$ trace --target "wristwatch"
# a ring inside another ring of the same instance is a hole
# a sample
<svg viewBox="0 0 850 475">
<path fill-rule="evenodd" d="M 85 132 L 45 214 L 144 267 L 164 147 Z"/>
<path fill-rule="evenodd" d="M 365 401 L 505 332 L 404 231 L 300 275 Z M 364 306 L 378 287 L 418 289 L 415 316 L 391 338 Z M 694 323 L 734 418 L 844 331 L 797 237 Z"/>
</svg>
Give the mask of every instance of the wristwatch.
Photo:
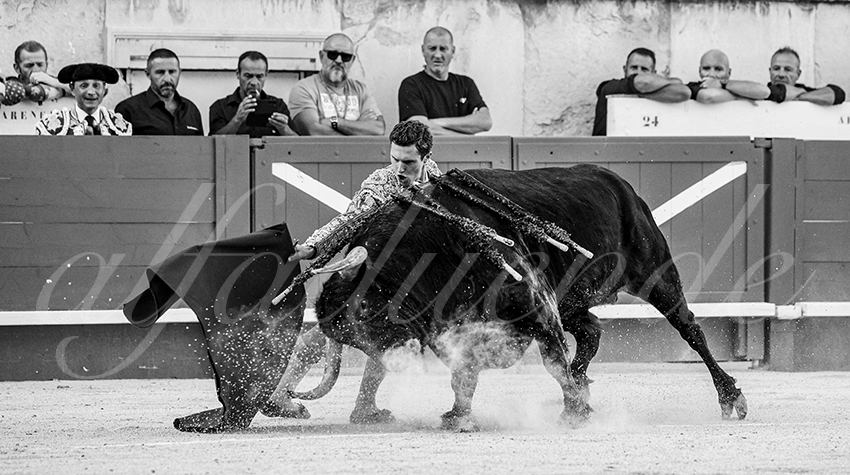
<svg viewBox="0 0 850 475">
<path fill-rule="evenodd" d="M 331 126 L 333 130 L 338 130 L 338 118 L 337 116 L 333 116 L 329 118 L 329 119 L 331 123 Z"/>
</svg>

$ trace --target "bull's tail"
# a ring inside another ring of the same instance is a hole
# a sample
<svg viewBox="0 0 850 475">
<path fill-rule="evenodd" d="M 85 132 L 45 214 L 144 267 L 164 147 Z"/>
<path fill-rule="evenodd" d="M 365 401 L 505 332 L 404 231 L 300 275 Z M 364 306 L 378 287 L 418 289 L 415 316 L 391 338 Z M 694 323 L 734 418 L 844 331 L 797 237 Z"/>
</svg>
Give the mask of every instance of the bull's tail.
<svg viewBox="0 0 850 475">
<path fill-rule="evenodd" d="M 326 357 L 326 365 L 322 380 L 316 388 L 310 391 L 302 393 L 293 392 L 289 394 L 292 399 L 313 400 L 321 398 L 328 394 L 337 381 L 340 373 L 342 348 L 342 344 L 330 338 L 327 338 Z"/>
</svg>

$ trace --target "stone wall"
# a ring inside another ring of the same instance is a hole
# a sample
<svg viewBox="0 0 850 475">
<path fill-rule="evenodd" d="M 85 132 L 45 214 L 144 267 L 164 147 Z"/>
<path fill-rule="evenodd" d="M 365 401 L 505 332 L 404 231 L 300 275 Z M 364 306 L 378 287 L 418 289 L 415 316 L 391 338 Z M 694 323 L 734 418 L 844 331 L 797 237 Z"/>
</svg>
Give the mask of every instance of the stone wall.
<svg viewBox="0 0 850 475">
<path fill-rule="evenodd" d="M 451 70 L 474 77 L 491 109 L 495 126 L 490 133 L 519 136 L 577 136 L 590 134 L 597 83 L 621 75 L 626 53 L 638 45 L 654 49 L 658 56 L 658 69 L 689 81 L 697 78 L 698 57 L 709 48 L 721 48 L 729 54 L 734 78 L 766 81 L 770 54 L 780 46 L 791 45 L 802 55 L 802 82 L 812 85 L 835 83 L 850 91 L 850 66 L 842 47 L 850 33 L 850 2 L 611 1 L 473 0 L 75 0 L 1 0 L 0 11 L 0 65 L 3 74 L 11 76 L 14 47 L 25 39 L 38 39 L 50 51 L 50 71 L 55 74 L 62 65 L 79 61 L 107 61 L 108 29 L 135 29 L 178 32 L 242 32 L 256 35 L 289 33 L 327 34 L 342 30 L 355 40 L 358 57 L 352 75 L 364 80 L 374 91 L 389 124 L 397 120 L 397 87 L 403 78 L 420 70 L 423 64 L 419 47 L 424 32 L 433 25 L 443 25 L 454 32 L 457 53 Z M 289 91 L 271 91 L 286 98 Z M 193 53 L 177 50 L 181 57 Z"/>
</svg>

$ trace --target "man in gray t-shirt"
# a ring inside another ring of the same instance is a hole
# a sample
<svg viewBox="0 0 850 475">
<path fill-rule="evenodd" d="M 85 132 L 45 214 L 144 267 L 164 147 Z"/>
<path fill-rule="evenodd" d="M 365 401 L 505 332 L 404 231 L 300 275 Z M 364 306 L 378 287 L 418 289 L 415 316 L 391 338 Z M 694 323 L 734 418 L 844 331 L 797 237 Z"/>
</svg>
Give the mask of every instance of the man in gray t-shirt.
<svg viewBox="0 0 850 475">
<path fill-rule="evenodd" d="M 326 39 L 319 54 L 322 68 L 318 74 L 301 80 L 294 86 L 290 94 L 289 105 L 294 130 L 301 135 L 383 135 L 385 131 L 385 122 L 374 98 L 363 82 L 348 78 L 348 73 L 355 56 L 353 52 L 354 46 L 350 38 L 340 32 L 330 36 Z"/>
</svg>

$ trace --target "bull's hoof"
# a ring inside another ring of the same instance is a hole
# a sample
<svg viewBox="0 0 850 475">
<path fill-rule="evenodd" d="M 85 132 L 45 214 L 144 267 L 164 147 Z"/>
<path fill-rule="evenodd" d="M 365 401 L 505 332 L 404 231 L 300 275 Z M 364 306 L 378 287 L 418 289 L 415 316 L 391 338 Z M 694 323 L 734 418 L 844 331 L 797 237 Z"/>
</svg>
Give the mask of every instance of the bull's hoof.
<svg viewBox="0 0 850 475">
<path fill-rule="evenodd" d="M 564 411 L 560 414 L 559 422 L 572 428 L 579 428 L 587 423 L 593 410 L 589 404 L 577 401 L 574 404 L 565 405 Z"/>
<path fill-rule="evenodd" d="M 229 421 L 225 420 L 223 408 L 217 408 L 201 412 L 184 417 L 175 419 L 173 424 L 176 429 L 185 432 L 212 433 L 235 431 L 242 430 L 248 427 L 250 420 L 239 422 Z"/>
<path fill-rule="evenodd" d="M 442 421 L 440 429 L 449 430 L 461 433 L 478 432 L 480 429 L 469 414 L 459 414 L 453 411 L 449 411 L 441 416 Z"/>
<path fill-rule="evenodd" d="M 389 423 L 394 422 L 395 419 L 390 410 L 382 409 L 375 409 L 377 410 L 365 411 L 360 411 L 356 410 L 352 412 L 349 418 L 350 423 L 360 425 L 365 425 Z"/>
<path fill-rule="evenodd" d="M 739 419 L 743 419 L 746 417 L 748 410 L 747 401 L 744 395 L 739 391 L 737 396 L 732 402 L 721 403 L 722 418 L 725 420 L 731 419 L 734 410 L 737 414 Z"/>
<path fill-rule="evenodd" d="M 587 424 L 589 418 L 589 414 L 580 414 L 570 411 L 565 410 L 561 414 L 559 418 L 560 423 L 574 429 L 579 428 Z"/>
<path fill-rule="evenodd" d="M 303 404 L 289 400 L 287 404 L 279 405 L 276 403 L 268 401 L 260 407 L 260 411 L 265 417 L 280 418 L 303 419 L 308 419 L 312 416 Z"/>
</svg>

